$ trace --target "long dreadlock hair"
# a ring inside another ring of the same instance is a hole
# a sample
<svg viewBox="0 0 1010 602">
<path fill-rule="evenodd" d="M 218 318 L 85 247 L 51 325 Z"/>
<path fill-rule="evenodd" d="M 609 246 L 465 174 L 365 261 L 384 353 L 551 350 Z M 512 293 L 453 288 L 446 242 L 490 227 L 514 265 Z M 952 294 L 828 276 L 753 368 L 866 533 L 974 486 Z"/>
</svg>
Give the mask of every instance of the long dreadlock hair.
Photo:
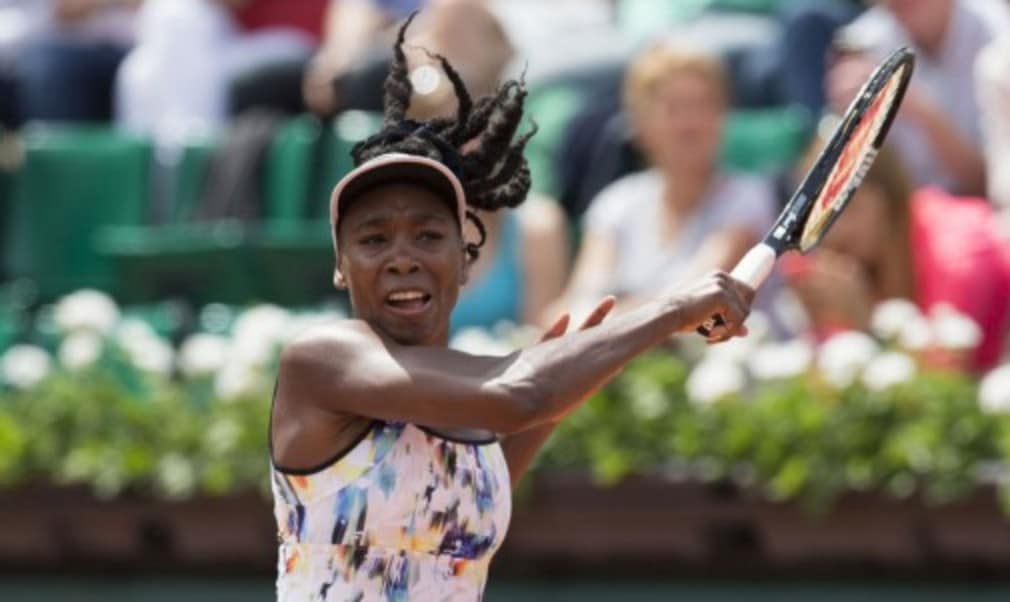
<svg viewBox="0 0 1010 602">
<path fill-rule="evenodd" d="M 384 115 L 382 131 L 354 145 L 350 154 L 356 166 L 380 155 L 397 152 L 423 156 L 442 162 L 454 172 L 461 182 L 468 206 L 466 216 L 477 228 L 481 239 L 475 243 L 467 243 L 466 250 L 471 260 L 476 259 L 486 239 L 486 227 L 473 210 L 494 211 L 505 207 L 514 208 L 525 200 L 531 185 L 530 169 L 524 155 L 525 146 L 537 130 L 535 122 L 529 131 L 517 137 L 516 133 L 521 122 L 527 90 L 523 79 L 506 81 L 493 93 L 474 101 L 459 74 L 443 55 L 429 53 L 440 65 L 453 87 L 458 103 L 456 116 L 420 121 L 407 118 L 413 87 L 409 77 L 404 47 L 406 31 L 416 16 L 416 11 L 402 25 L 396 38 L 393 61 L 384 84 Z"/>
</svg>

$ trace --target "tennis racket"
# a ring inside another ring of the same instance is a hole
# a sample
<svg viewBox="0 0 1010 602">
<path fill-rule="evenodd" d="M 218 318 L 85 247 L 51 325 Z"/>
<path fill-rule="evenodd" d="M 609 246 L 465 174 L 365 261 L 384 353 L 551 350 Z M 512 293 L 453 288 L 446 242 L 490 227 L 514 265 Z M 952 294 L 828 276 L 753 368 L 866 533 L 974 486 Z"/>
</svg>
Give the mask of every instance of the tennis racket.
<svg viewBox="0 0 1010 602">
<path fill-rule="evenodd" d="M 844 209 L 871 166 L 900 105 L 914 68 L 914 53 L 905 46 L 897 50 L 878 66 L 850 104 L 836 130 L 762 242 L 750 249 L 730 273 L 732 277 L 756 289 L 764 282 L 772 270 L 778 257 L 789 251 L 809 252 L 817 245 Z M 723 316 L 716 314 L 696 330 L 705 337 L 719 336 L 726 325 Z"/>
</svg>

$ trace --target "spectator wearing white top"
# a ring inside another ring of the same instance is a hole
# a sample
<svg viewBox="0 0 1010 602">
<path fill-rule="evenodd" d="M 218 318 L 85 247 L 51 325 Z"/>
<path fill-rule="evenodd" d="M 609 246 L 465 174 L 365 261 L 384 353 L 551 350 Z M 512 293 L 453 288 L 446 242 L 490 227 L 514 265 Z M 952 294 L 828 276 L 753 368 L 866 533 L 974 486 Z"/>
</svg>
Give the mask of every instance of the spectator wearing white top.
<svg viewBox="0 0 1010 602">
<path fill-rule="evenodd" d="M 687 280 L 710 269 L 729 269 L 764 232 L 774 219 L 774 202 L 770 185 L 761 178 L 724 173 L 719 166 L 723 127 L 729 99 L 728 83 L 721 60 L 711 55 L 662 43 L 653 46 L 632 62 L 624 83 L 624 101 L 636 142 L 651 166 L 649 170 L 623 177 L 605 188 L 591 204 L 584 221 L 584 236 L 572 279 L 558 306 L 578 306 L 603 294 L 616 294 L 625 307 L 663 287 Z"/>
<path fill-rule="evenodd" d="M 855 94 L 876 62 L 900 45 L 911 45 L 917 52 L 916 71 L 901 112 L 890 137 L 915 185 L 936 185 L 960 194 L 982 194 L 985 188 L 985 169 L 973 67 L 979 52 L 999 34 L 1010 29 L 1010 9 L 999 0 L 882 0 L 839 33 L 838 48 L 846 51 L 829 72 L 827 84 L 829 97 L 835 110 L 841 112 Z"/>
</svg>

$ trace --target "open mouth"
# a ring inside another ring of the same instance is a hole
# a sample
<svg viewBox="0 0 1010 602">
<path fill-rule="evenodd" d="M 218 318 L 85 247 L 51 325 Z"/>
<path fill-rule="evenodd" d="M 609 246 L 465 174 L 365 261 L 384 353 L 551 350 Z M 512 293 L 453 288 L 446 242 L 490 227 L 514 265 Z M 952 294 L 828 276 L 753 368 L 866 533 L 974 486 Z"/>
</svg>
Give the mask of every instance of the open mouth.
<svg viewBox="0 0 1010 602">
<path fill-rule="evenodd" d="M 386 306 L 390 309 L 397 313 L 405 315 L 415 315 L 421 313 L 427 309 L 431 301 L 431 295 L 420 290 L 414 289 L 409 289 L 391 292 L 386 298 Z"/>
</svg>

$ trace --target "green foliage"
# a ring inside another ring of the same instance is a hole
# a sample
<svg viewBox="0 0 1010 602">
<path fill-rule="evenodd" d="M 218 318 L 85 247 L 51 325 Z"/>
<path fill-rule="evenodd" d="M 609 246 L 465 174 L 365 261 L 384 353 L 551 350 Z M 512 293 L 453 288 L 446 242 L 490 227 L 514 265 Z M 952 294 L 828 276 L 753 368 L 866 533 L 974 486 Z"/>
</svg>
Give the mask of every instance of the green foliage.
<svg viewBox="0 0 1010 602">
<path fill-rule="evenodd" d="M 732 480 L 744 486 L 757 485 L 770 500 L 799 500 L 812 510 L 823 510 L 844 491 L 879 490 L 901 498 L 918 493 L 929 503 L 943 503 L 965 495 L 978 483 L 979 467 L 1010 456 L 1010 420 L 980 412 L 973 381 L 955 374 L 926 374 L 884 391 L 870 391 L 857 384 L 837 392 L 811 376 L 757 384 L 748 391 L 705 406 L 689 402 L 683 392 L 688 367 L 676 358 L 657 353 L 640 359 L 563 424 L 540 459 L 539 470 L 586 470 L 601 484 L 611 484 L 630 474 L 665 474 L 711 481 Z M 1010 486 L 1005 494 L 1010 511 Z"/>
<path fill-rule="evenodd" d="M 771 500 L 798 500 L 812 510 L 823 510 L 843 491 L 877 490 L 899 497 L 917 494 L 930 503 L 942 503 L 966 495 L 977 485 L 980 468 L 999 464 L 1010 455 L 1010 417 L 982 413 L 976 401 L 976 386 L 970 379 L 950 374 L 926 374 L 884 391 L 870 391 L 856 384 L 838 392 L 811 375 L 756 384 L 747 391 L 707 404 L 691 403 L 685 391 L 690 366 L 662 352 L 642 356 L 561 425 L 538 461 L 537 470 L 586 472 L 602 486 L 615 484 L 628 475 L 657 475 L 713 481 L 731 481 L 760 490 Z M 222 495 L 255 488 L 267 495 L 269 378 L 251 392 L 226 402 L 216 397 L 211 376 L 176 380 L 140 372 L 112 347 L 95 365 L 78 372 L 58 371 L 29 391 L 0 392 L 0 488 L 35 482 L 89 485 L 97 495 L 109 497 L 129 493 L 178 499 L 198 495 Z M 1010 485 L 1000 495 L 1010 514 Z"/>
<path fill-rule="evenodd" d="M 209 382 L 178 382 L 136 371 L 114 352 L 107 352 L 101 361 L 81 372 L 57 372 L 29 391 L 9 391 L 0 396 L 0 487 L 32 482 L 90 485 L 96 495 L 109 498 L 127 492 L 179 499 L 199 494 L 220 495 L 251 488 L 266 491 L 266 440 L 269 400 L 269 390 L 225 402 L 209 396 Z"/>
</svg>

